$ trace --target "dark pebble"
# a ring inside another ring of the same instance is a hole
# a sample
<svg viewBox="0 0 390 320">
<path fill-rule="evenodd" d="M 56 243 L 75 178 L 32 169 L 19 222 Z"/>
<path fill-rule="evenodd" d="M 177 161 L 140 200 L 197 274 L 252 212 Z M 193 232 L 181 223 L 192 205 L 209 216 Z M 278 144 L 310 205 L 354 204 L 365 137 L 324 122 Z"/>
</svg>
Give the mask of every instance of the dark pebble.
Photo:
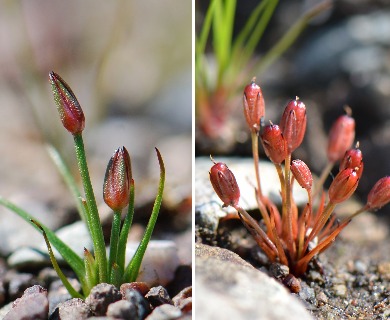
<svg viewBox="0 0 390 320">
<path fill-rule="evenodd" d="M 120 286 L 120 291 L 123 297 L 125 297 L 127 288 L 128 289 L 132 289 L 136 290 L 143 296 L 144 296 L 149 292 L 150 288 L 145 282 L 134 282 L 130 283 L 125 283 Z"/>
<path fill-rule="evenodd" d="M 85 301 L 95 316 L 102 316 L 106 314 L 109 305 L 114 302 L 121 300 L 122 296 L 118 289 L 113 285 L 105 283 L 101 283 L 92 288 L 92 289 Z"/>
<path fill-rule="evenodd" d="M 143 319 L 151 312 L 149 303 L 140 292 L 135 289 L 129 288 L 127 288 L 124 293 L 123 298 L 124 299 L 130 302 L 136 308 L 137 312 L 137 316 L 141 319 Z"/>
<path fill-rule="evenodd" d="M 145 297 L 153 307 L 159 306 L 163 304 L 173 304 L 173 303 L 167 291 L 164 287 L 160 286 L 158 286 L 150 289 L 150 290 L 145 296 Z"/>
</svg>

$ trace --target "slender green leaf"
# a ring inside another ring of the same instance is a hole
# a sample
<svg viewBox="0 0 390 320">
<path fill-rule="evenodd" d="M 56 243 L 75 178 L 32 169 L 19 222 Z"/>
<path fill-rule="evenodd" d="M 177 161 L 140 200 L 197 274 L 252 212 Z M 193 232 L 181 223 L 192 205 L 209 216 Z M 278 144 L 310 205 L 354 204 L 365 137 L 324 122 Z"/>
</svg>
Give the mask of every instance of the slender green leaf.
<svg viewBox="0 0 390 320">
<path fill-rule="evenodd" d="M 73 270 L 83 286 L 84 286 L 83 277 L 84 279 L 85 273 L 84 264 L 82 259 L 69 247 L 60 239 L 56 235 L 56 234 L 49 229 L 40 222 L 34 218 L 25 211 L 11 202 L 1 197 L 0 198 L 0 204 L 12 211 L 18 215 L 23 219 L 29 223 L 36 229 L 40 232 L 43 229 L 45 232 L 49 241 L 57 250 L 72 269 Z M 35 224 L 30 221 L 35 220 L 41 227 L 41 229 Z"/>
<path fill-rule="evenodd" d="M 71 295 L 74 298 L 79 298 L 83 299 L 84 298 L 80 293 L 75 290 L 61 270 L 56 259 L 54 255 L 49 241 L 46 232 L 38 222 L 32 219 L 30 222 L 36 225 L 38 228 L 42 233 L 46 244 L 53 267 L 67 290 Z"/>
<path fill-rule="evenodd" d="M 256 73 L 262 73 L 291 46 L 306 27 L 310 20 L 327 9 L 332 5 L 332 0 L 324 0 L 317 5 L 312 8 L 304 14 L 298 20 L 283 36 L 262 58 L 259 62 L 257 62 L 253 68 Z"/>
<path fill-rule="evenodd" d="M 156 223 L 159 212 L 161 205 L 163 195 L 165 180 L 165 168 L 163 160 L 159 151 L 156 147 L 156 151 L 160 167 L 160 178 L 157 196 L 156 197 L 152 211 L 152 213 L 147 226 L 143 237 L 132 259 L 126 269 L 123 277 L 124 282 L 131 282 L 135 281 L 138 275 L 141 263 L 148 244 L 150 240 L 154 227 Z"/>
<path fill-rule="evenodd" d="M 81 198 L 81 194 L 77 185 L 69 169 L 65 163 L 63 159 L 59 153 L 52 145 L 48 145 L 47 148 L 49 154 L 51 158 L 55 164 L 66 184 L 75 199 L 77 208 L 80 216 L 83 221 L 88 224 L 87 222 L 88 216 L 85 211 L 82 202 Z"/>
</svg>

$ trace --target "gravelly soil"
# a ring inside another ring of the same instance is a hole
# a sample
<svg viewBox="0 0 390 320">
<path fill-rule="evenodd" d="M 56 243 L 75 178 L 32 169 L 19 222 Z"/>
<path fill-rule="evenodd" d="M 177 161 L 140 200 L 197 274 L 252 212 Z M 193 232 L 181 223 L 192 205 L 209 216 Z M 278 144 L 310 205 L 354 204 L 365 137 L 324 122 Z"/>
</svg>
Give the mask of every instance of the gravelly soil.
<svg viewBox="0 0 390 320">
<path fill-rule="evenodd" d="M 301 291 L 298 295 L 314 319 L 388 319 L 390 315 L 390 242 L 389 221 L 383 218 L 374 217 L 374 225 L 369 227 L 374 229 L 379 226 L 387 228 L 382 237 L 371 241 L 362 235 L 361 229 L 367 226 L 356 223 L 345 237 L 341 236 L 336 240 L 335 244 L 319 257 L 311 266 L 311 270 L 301 279 Z M 197 229 L 197 241 L 212 244 L 232 250 L 257 267 L 267 272 L 270 268 L 266 260 L 244 228 L 240 225 L 239 221 L 228 221 L 221 223 L 215 238 L 209 235 L 203 235 L 201 230 Z"/>
</svg>

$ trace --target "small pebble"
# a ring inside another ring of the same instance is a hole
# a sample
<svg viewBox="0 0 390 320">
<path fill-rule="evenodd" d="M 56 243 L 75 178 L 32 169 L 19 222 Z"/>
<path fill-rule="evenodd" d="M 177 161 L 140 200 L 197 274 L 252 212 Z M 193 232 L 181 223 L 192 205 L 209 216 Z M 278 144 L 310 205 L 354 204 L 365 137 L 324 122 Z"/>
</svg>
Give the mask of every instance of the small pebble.
<svg viewBox="0 0 390 320">
<path fill-rule="evenodd" d="M 173 304 L 173 303 L 167 291 L 164 287 L 160 286 L 156 287 L 154 287 L 150 289 L 150 290 L 145 296 L 145 297 L 149 302 L 152 306 L 158 306 L 164 304 Z"/>
<path fill-rule="evenodd" d="M 87 319 L 91 315 L 91 311 L 84 301 L 82 299 L 74 298 L 58 304 L 54 312 L 50 317 L 50 320 L 71 320 L 75 319 L 82 320 Z"/>
<path fill-rule="evenodd" d="M 192 311 L 192 287 L 187 287 L 181 291 L 174 297 L 172 299 L 172 303 L 173 301 L 175 307 L 178 307 L 181 311 L 186 313 Z"/>
<path fill-rule="evenodd" d="M 123 299 L 124 299 L 128 301 L 134 306 L 136 307 L 137 311 L 137 316 L 141 319 L 143 319 L 151 312 L 149 303 L 140 292 L 135 289 L 131 288 L 127 288 L 124 290 Z"/>
<path fill-rule="evenodd" d="M 156 307 L 153 311 L 146 319 L 147 320 L 171 320 L 180 318 L 182 316 L 182 312 L 177 308 L 169 304 L 163 304 L 163 305 Z"/>
<path fill-rule="evenodd" d="M 289 274 L 289 267 L 285 265 L 278 263 L 272 263 L 270 266 L 270 272 L 273 277 L 277 279 L 284 278 Z"/>
<path fill-rule="evenodd" d="M 345 297 L 347 293 L 347 287 L 343 284 L 338 284 L 333 286 L 334 294 L 337 296 L 341 297 Z"/>
<path fill-rule="evenodd" d="M 41 320 L 39 319 L 46 320 L 48 316 L 49 306 L 49 302 L 47 296 L 47 290 L 40 286 L 36 285 L 30 288 L 27 288 L 21 298 L 16 299 L 12 306 L 12 308 L 5 316 L 2 320 L 28 319 Z"/>
<path fill-rule="evenodd" d="M 13 300 L 22 296 L 23 295 L 23 291 L 27 289 L 28 287 L 33 286 L 34 282 L 35 282 L 32 274 L 24 273 L 12 273 L 9 280 L 8 288 L 8 292 L 10 300 Z"/>
<path fill-rule="evenodd" d="M 390 279 L 390 262 L 383 262 L 378 264 L 378 272 L 381 276 L 382 278 L 386 279 Z"/>
<path fill-rule="evenodd" d="M 367 270 L 367 265 L 361 261 L 360 260 L 356 260 L 354 264 L 355 270 L 357 273 L 364 274 Z"/>
<path fill-rule="evenodd" d="M 301 288 L 301 285 L 299 280 L 291 274 L 289 274 L 282 281 L 285 286 L 289 288 L 289 289 L 292 293 L 296 293 L 300 292 Z"/>
<path fill-rule="evenodd" d="M 101 316 L 106 314 L 108 306 L 112 303 L 121 300 L 122 296 L 118 289 L 116 289 L 114 285 L 109 284 L 105 283 L 101 283 L 92 288 L 92 289 L 85 301 L 92 311 L 94 315 Z"/>
<path fill-rule="evenodd" d="M 143 296 L 144 296 L 149 292 L 150 288 L 145 282 L 134 282 L 130 283 L 125 283 L 120 286 L 120 291 L 123 297 L 125 297 L 127 288 L 128 289 L 133 289 L 137 291 Z"/>
<path fill-rule="evenodd" d="M 107 316 L 115 318 L 124 319 L 141 320 L 141 319 L 137 313 L 137 306 L 134 305 L 130 302 L 126 300 L 120 300 L 116 302 L 109 305 L 107 311 Z"/>
<path fill-rule="evenodd" d="M 317 294 L 316 298 L 318 302 L 318 306 L 322 306 L 328 303 L 328 299 L 324 292 L 322 291 Z"/>
</svg>

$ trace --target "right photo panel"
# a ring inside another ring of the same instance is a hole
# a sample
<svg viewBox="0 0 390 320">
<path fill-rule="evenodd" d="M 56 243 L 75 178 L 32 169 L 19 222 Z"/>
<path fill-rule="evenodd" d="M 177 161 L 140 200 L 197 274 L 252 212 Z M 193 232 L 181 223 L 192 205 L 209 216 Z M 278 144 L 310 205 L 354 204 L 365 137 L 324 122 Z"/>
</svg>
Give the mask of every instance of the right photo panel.
<svg viewBox="0 0 390 320">
<path fill-rule="evenodd" d="M 389 289 L 390 285 L 390 113 L 390 7 L 381 1 L 317 0 L 269 1 L 199 0 L 195 2 L 195 200 L 195 314 L 198 319 L 388 319 L 390 315 Z"/>
</svg>

